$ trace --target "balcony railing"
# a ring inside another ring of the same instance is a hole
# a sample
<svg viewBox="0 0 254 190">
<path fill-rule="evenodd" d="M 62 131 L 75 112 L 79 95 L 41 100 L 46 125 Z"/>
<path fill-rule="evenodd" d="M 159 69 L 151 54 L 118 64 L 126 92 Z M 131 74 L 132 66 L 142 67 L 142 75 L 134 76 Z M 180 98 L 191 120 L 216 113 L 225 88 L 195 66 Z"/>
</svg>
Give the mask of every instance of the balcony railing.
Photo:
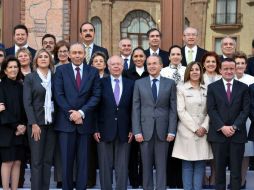
<svg viewBox="0 0 254 190">
<path fill-rule="evenodd" d="M 214 13 L 216 14 L 212 14 L 212 21 L 211 28 L 214 29 L 238 29 L 242 27 L 242 14 L 240 13 Z"/>
</svg>

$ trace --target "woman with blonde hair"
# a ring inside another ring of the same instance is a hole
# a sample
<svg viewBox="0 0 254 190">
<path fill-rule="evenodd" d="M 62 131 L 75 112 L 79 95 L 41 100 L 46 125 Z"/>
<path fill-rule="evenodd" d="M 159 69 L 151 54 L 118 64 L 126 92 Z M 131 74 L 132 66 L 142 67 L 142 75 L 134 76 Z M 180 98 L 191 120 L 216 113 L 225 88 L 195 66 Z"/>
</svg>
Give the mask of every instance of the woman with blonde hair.
<svg viewBox="0 0 254 190">
<path fill-rule="evenodd" d="M 24 89 L 23 93 L 24 105 L 28 120 L 28 126 L 27 128 L 29 141 L 31 152 L 31 189 L 42 190 L 49 189 L 51 169 L 53 158 L 54 149 L 55 143 L 55 134 L 53 126 L 53 119 L 54 107 L 52 89 L 52 80 L 53 62 L 51 54 L 45 49 L 41 49 L 37 51 L 35 56 L 33 65 L 34 71 L 26 76 L 24 82 Z"/>
</svg>

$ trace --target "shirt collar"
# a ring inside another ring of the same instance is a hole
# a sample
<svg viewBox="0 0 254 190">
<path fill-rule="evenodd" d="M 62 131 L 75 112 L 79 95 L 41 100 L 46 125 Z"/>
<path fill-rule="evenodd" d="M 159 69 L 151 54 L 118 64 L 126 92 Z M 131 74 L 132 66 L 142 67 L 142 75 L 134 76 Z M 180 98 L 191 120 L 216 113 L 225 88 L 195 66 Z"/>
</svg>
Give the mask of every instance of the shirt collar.
<svg viewBox="0 0 254 190">
<path fill-rule="evenodd" d="M 118 79 L 120 83 L 122 80 L 122 76 L 121 75 L 117 78 L 111 75 L 110 74 L 111 81 L 114 82 L 116 82 L 113 80 Z"/>
<path fill-rule="evenodd" d="M 25 46 L 19 47 L 16 43 L 15 46 L 15 53 L 21 48 L 28 48 L 28 44 L 23 45 Z"/>
<path fill-rule="evenodd" d="M 233 85 L 234 79 L 233 79 L 230 81 L 229 82 L 222 78 L 222 80 L 225 87 L 227 84 L 227 83 L 231 83 L 229 84 Z"/>
<path fill-rule="evenodd" d="M 156 80 L 160 81 L 160 76 L 161 78 L 160 74 L 159 76 L 155 78 L 150 75 L 149 74 L 150 80 L 151 81 L 154 79 L 158 79 Z"/>
<path fill-rule="evenodd" d="M 131 56 L 132 55 L 130 55 L 126 57 L 123 55 L 121 55 L 121 56 L 123 60 L 126 59 L 130 60 Z"/>
<path fill-rule="evenodd" d="M 190 47 L 186 46 L 186 51 L 188 52 L 190 50 L 194 51 L 192 52 L 197 52 L 197 45 L 196 45 L 192 48 L 188 48 Z"/>
<path fill-rule="evenodd" d="M 159 48 L 155 51 L 154 51 L 150 48 L 149 47 L 150 53 L 150 55 L 154 55 L 152 54 L 155 53 L 158 55 L 159 55 Z"/>
<path fill-rule="evenodd" d="M 184 86 L 189 89 L 193 88 L 193 86 L 192 86 L 190 81 L 188 81 L 184 83 Z M 200 84 L 200 88 L 206 89 L 206 85 L 204 84 Z"/>
<path fill-rule="evenodd" d="M 92 43 L 88 45 L 87 46 L 84 42 L 83 44 L 85 48 L 89 46 L 92 50 L 94 46 L 94 43 Z"/>
<path fill-rule="evenodd" d="M 81 65 L 77 66 L 76 65 L 72 63 L 72 67 L 74 71 L 76 68 L 77 67 L 81 68 L 80 69 L 80 71 L 83 71 L 83 64 L 84 66 L 83 62 Z"/>
</svg>

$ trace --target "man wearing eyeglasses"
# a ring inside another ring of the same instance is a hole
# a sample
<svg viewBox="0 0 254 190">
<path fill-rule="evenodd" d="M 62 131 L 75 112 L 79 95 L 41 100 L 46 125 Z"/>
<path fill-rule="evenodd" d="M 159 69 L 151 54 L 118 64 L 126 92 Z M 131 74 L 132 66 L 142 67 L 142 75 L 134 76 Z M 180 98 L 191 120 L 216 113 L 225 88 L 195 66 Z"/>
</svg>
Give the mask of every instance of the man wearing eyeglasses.
<svg viewBox="0 0 254 190">
<path fill-rule="evenodd" d="M 185 29 L 183 33 L 183 40 L 185 44 L 182 49 L 182 57 L 183 55 L 182 61 L 182 65 L 185 66 L 191 62 L 193 61 L 197 61 L 200 62 L 203 56 L 207 51 L 206 50 L 201 48 L 197 45 L 198 39 L 198 33 L 197 29 L 190 27 L 189 27 Z"/>
</svg>

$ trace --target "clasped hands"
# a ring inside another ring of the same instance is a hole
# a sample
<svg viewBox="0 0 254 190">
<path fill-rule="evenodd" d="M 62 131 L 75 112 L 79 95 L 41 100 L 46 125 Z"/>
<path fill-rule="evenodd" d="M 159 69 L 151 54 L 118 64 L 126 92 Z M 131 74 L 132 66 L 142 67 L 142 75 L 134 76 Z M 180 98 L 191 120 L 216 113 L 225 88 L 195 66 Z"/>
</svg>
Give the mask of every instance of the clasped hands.
<svg viewBox="0 0 254 190">
<path fill-rule="evenodd" d="M 96 142 L 100 143 L 101 136 L 99 132 L 96 132 L 96 134 L 95 132 L 93 136 L 96 141 Z M 128 137 L 128 143 L 130 143 L 132 141 L 133 137 L 133 136 L 132 132 L 129 132 Z"/>
<path fill-rule="evenodd" d="M 69 117 L 69 120 L 74 122 L 74 123 L 78 125 L 79 124 L 83 124 L 83 121 L 82 116 L 80 112 L 75 110 L 70 110 L 69 113 L 71 113 Z"/>
<path fill-rule="evenodd" d="M 203 127 L 201 127 L 195 131 L 195 134 L 199 137 L 203 137 L 207 132 L 207 130 Z"/>
<path fill-rule="evenodd" d="M 24 134 L 26 130 L 26 126 L 25 125 L 21 125 L 21 124 L 17 126 L 17 129 L 15 133 L 16 136 L 23 135 Z"/>
<path fill-rule="evenodd" d="M 220 129 L 222 132 L 226 137 L 230 137 L 234 135 L 235 131 L 233 127 L 234 126 L 224 126 Z"/>
<path fill-rule="evenodd" d="M 138 134 L 136 135 L 135 136 L 135 140 L 140 143 L 141 143 L 145 140 L 144 139 L 142 134 Z M 173 141 L 175 137 L 174 135 L 168 134 L 166 140 L 169 142 Z"/>
</svg>

